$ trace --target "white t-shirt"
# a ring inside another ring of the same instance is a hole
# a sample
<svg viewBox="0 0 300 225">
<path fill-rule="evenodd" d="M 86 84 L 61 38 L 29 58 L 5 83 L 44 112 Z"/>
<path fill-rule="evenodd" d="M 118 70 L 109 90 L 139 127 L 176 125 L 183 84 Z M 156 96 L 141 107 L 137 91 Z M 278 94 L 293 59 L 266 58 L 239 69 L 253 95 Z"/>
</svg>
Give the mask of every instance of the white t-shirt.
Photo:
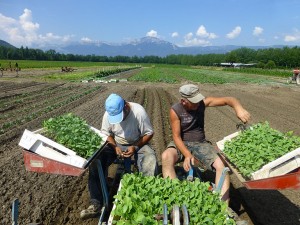
<svg viewBox="0 0 300 225">
<path fill-rule="evenodd" d="M 102 120 L 102 126 L 101 131 L 105 134 L 109 136 L 113 136 L 116 142 L 122 145 L 133 144 L 139 140 L 142 137 L 146 135 L 151 135 L 154 133 L 152 125 L 148 116 L 144 108 L 140 104 L 132 102 L 129 102 L 130 108 L 130 112 L 126 118 L 121 123 L 117 124 L 110 124 L 108 120 L 108 114 L 109 113 L 105 112 Z"/>
</svg>

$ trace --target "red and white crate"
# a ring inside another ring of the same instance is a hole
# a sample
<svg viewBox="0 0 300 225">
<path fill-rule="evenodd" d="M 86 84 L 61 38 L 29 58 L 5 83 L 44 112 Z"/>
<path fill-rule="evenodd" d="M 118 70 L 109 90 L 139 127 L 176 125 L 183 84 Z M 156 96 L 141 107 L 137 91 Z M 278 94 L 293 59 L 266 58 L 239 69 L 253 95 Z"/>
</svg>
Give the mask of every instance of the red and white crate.
<svg viewBox="0 0 300 225">
<path fill-rule="evenodd" d="M 240 131 L 228 135 L 221 140 L 216 143 L 220 151 L 222 156 L 229 165 L 231 169 L 237 176 L 248 188 L 259 189 L 289 189 L 287 188 L 296 189 L 300 189 L 300 148 L 298 148 L 265 165 L 260 169 L 256 171 L 251 174 L 251 180 L 247 180 L 242 176 L 238 170 L 228 159 L 225 153 L 223 152 L 225 143 L 227 141 L 231 141 L 241 133 Z"/>
<path fill-rule="evenodd" d="M 93 130 L 99 135 L 102 139 L 101 147 L 88 159 L 82 157 L 77 155 L 76 152 L 42 135 L 44 129 L 39 129 L 33 132 L 26 129 L 23 134 L 19 143 L 19 144 L 23 149 L 24 161 L 26 169 L 30 171 L 52 173 L 58 174 L 73 175 L 77 176 L 81 174 L 85 170 L 87 165 L 95 155 L 106 143 L 107 136 L 103 134 L 98 130 L 96 128 L 90 127 Z"/>
</svg>

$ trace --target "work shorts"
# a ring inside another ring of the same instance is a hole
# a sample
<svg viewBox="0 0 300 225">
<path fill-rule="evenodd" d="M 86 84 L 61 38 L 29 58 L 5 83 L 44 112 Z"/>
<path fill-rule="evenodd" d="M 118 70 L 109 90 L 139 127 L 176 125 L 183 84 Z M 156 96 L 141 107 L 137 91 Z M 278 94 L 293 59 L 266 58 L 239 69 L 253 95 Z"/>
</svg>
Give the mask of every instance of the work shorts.
<svg viewBox="0 0 300 225">
<path fill-rule="evenodd" d="M 215 171 L 212 165 L 219 156 L 218 155 L 216 150 L 209 141 L 206 141 L 202 143 L 200 142 L 192 142 L 184 141 L 185 144 L 192 154 L 199 162 L 201 167 L 205 170 Z M 184 157 L 182 153 L 177 148 L 174 142 L 172 141 L 168 144 L 167 148 L 175 148 L 177 151 L 178 156 L 178 160 L 177 163 L 184 161 Z"/>
</svg>

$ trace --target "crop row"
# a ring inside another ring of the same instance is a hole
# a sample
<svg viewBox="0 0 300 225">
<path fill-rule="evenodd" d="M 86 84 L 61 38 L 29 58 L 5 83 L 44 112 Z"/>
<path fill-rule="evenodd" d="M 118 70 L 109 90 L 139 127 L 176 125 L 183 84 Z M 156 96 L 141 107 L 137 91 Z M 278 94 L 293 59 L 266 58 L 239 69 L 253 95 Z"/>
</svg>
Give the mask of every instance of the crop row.
<svg viewBox="0 0 300 225">
<path fill-rule="evenodd" d="M 20 105 L 16 105 L 18 104 L 12 105 L 7 109 L 11 108 L 14 110 L 8 110 L 0 115 L 0 122 L 5 119 L 7 120 L 8 119 L 13 118 L 17 116 L 19 117 L 24 114 L 29 112 L 33 112 L 38 109 L 41 109 L 47 106 L 57 103 L 62 99 L 64 99 L 71 95 L 74 95 L 74 91 L 78 88 L 76 87 L 69 87 L 65 88 L 61 88 L 45 92 L 46 93 L 36 94 L 38 95 L 33 95 L 26 99 L 28 101 L 22 100 L 18 100 L 23 103 Z M 50 96 L 52 97 L 47 97 Z"/>
<path fill-rule="evenodd" d="M 141 71 L 128 80 L 135 81 L 155 82 L 176 83 L 182 80 L 187 80 L 202 83 L 212 83 L 216 84 L 233 83 L 239 82 L 248 83 L 266 83 L 271 81 L 270 77 L 266 76 L 260 76 L 262 77 L 255 76 L 255 79 L 252 75 L 239 72 L 235 72 L 227 71 L 229 72 L 218 70 L 206 69 L 192 68 L 194 69 L 179 68 L 173 69 L 175 68 L 168 68 L 156 67 L 152 68 L 148 68 Z"/>
<path fill-rule="evenodd" d="M 127 71 L 134 69 L 136 69 L 139 67 L 132 67 L 125 66 L 121 67 L 111 67 L 101 69 L 103 70 L 98 70 L 94 75 L 95 78 L 101 78 L 106 77 L 110 75 L 119 73 Z"/>
<path fill-rule="evenodd" d="M 64 87 L 56 88 L 51 87 L 41 90 L 32 91 L 32 92 L 23 93 L 19 95 L 12 96 L 8 98 L 2 99 L 0 102 L 0 107 L 4 109 L 6 108 L 15 107 L 25 104 L 29 104 L 32 102 L 37 102 L 35 101 L 39 98 L 43 98 L 45 96 L 49 96 L 54 97 L 52 96 L 56 94 L 59 95 L 65 93 L 69 91 L 71 91 L 76 87 Z"/>
<path fill-rule="evenodd" d="M 8 82 L 1 82 L 0 85 L 1 94 L 0 92 L 1 99 L 4 98 L 5 98 L 7 92 L 16 91 L 23 89 L 30 88 L 34 89 L 35 88 L 40 88 L 42 86 L 49 86 L 49 84 L 44 83 L 30 82 L 19 82 L 21 83 L 6 81 Z M 53 85 L 53 84 L 51 85 L 52 87 Z"/>
<path fill-rule="evenodd" d="M 23 116 L 12 116 L 9 121 L 5 122 L 4 123 L 0 125 L 0 135 L 4 133 L 10 129 L 16 126 L 23 124 L 32 120 L 44 114 L 52 111 L 70 103 L 78 99 L 82 98 L 82 97 L 100 89 L 100 87 L 95 87 L 93 88 L 86 89 L 82 88 L 82 89 L 78 88 L 77 87 L 76 92 L 74 92 L 63 97 L 65 97 L 62 101 L 58 102 L 56 97 L 56 101 L 50 100 L 46 100 L 42 107 L 38 107 L 40 108 L 39 110 L 30 112 L 31 113 L 23 113 Z M 31 105 L 28 105 L 28 108 L 31 109 Z M 23 109 L 25 110 L 28 112 L 28 109 Z"/>
<path fill-rule="evenodd" d="M 131 81 L 137 81 L 156 82 L 174 83 L 178 82 L 178 78 L 177 78 L 176 74 L 170 73 L 172 70 L 173 69 L 165 68 L 160 68 L 154 67 L 156 68 L 148 68 L 141 71 L 140 72 L 129 79 Z"/>
<path fill-rule="evenodd" d="M 14 91 L 14 93 L 1 99 L 0 102 L 1 111 L 4 112 L 9 112 L 11 108 L 15 110 L 24 107 L 32 106 L 35 103 L 40 101 L 40 99 L 45 100 L 45 101 L 55 97 L 65 93 L 68 94 L 73 94 L 77 92 L 78 88 L 74 86 L 67 86 L 57 85 L 53 86 L 52 84 L 52 86 L 44 88 L 45 87 L 38 87 L 38 89 L 31 90 L 24 92 L 23 88 L 17 91 Z"/>
</svg>

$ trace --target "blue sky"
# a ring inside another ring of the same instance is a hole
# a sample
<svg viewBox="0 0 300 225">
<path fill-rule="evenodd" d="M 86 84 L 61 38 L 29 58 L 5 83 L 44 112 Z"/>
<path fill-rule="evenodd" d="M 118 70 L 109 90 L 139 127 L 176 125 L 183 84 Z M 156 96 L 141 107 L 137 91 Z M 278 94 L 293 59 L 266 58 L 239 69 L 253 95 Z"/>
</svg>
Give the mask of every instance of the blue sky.
<svg viewBox="0 0 300 225">
<path fill-rule="evenodd" d="M 148 36 L 156 37 L 180 46 L 209 46 L 232 45 L 254 46 L 285 45 L 300 45 L 300 0 L 178 0 L 85 0 L 0 0 L 0 39 L 9 42 L 17 47 L 26 46 L 64 45 L 70 42 L 91 42 L 122 43 Z"/>
</svg>

